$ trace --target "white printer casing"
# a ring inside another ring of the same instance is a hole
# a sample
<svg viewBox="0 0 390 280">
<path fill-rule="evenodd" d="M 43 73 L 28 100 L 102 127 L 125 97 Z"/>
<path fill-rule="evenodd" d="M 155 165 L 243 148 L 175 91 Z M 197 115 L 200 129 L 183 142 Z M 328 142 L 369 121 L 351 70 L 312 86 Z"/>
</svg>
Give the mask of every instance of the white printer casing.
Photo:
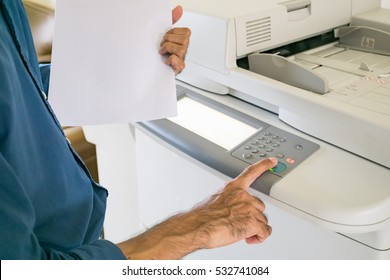
<svg viewBox="0 0 390 280">
<path fill-rule="evenodd" d="M 191 43 L 186 60 L 186 68 L 178 79 L 193 86 L 216 93 L 233 95 L 251 103 L 272 111 L 278 114 L 280 119 L 297 129 L 386 167 L 390 169 L 390 151 L 387 147 L 390 142 L 390 78 L 390 58 L 384 54 L 366 58 L 367 52 L 357 53 L 358 57 L 363 55 L 361 61 L 351 61 L 336 62 L 337 58 L 330 61 L 336 65 L 329 67 L 304 60 L 301 67 L 304 71 L 315 65 L 316 69 L 310 72 L 322 77 L 327 86 L 327 93 L 319 94 L 301 87 L 294 86 L 237 66 L 239 59 L 326 33 L 350 24 L 355 15 L 380 8 L 380 1 L 333 0 L 329 1 L 313 0 L 282 1 L 278 0 L 248 0 L 244 2 L 236 0 L 216 0 L 212 1 L 194 0 L 171 1 L 184 6 L 185 13 L 179 24 L 192 29 Z M 276 69 L 280 67 L 282 73 L 289 73 L 284 63 L 294 66 L 298 63 L 286 59 L 273 62 Z M 364 92 L 360 95 L 345 94 L 344 89 L 355 91 L 356 87 L 374 87 L 376 92 Z M 305 51 L 307 53 L 324 50 L 341 52 L 349 48 L 333 49 L 336 43 L 329 46 Z M 381 59 L 386 60 L 376 71 L 365 71 L 360 68 L 362 64 L 375 68 Z M 357 68 L 350 70 L 359 74 L 344 73 L 344 69 L 336 69 L 340 64 L 348 68 Z M 301 76 L 302 82 L 310 82 L 312 76 Z M 265 62 L 274 60 L 274 55 Z M 290 76 L 296 72 L 291 70 Z"/>
</svg>

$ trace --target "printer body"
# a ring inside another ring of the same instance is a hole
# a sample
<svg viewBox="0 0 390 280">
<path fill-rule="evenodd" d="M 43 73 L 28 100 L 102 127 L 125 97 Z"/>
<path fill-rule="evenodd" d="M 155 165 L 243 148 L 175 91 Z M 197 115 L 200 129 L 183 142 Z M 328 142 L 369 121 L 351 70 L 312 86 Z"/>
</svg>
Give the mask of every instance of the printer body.
<svg viewBox="0 0 390 280">
<path fill-rule="evenodd" d="M 303 0 L 291 1 L 269 0 L 172 0 L 172 5 L 181 4 L 185 12 L 178 24 L 191 28 L 192 34 L 184 71 L 176 77 L 180 84 L 179 95 L 191 98 L 193 92 L 214 101 L 205 104 L 213 110 L 219 107 L 218 102 L 234 109 L 236 113 L 229 114 L 238 120 L 246 119 L 239 114 L 247 114 L 317 144 L 319 149 L 303 162 L 290 164 L 288 156 L 278 161 L 295 168 L 290 173 L 272 182 L 267 189 L 251 186 L 250 191 L 267 203 L 268 215 L 275 226 L 275 235 L 263 253 L 240 245 L 219 251 L 194 254 L 193 258 L 237 258 L 237 251 L 244 258 L 368 258 L 390 258 L 390 87 L 390 10 L 382 9 L 380 1 L 342 0 Z M 222 184 L 225 177 L 232 178 L 238 174 L 230 171 L 237 162 L 246 160 L 246 146 L 253 148 L 252 153 L 262 146 L 251 145 L 268 133 L 261 130 L 257 137 L 247 139 L 238 151 L 244 156 L 240 160 L 233 150 L 224 150 L 207 139 L 224 125 L 211 126 L 218 114 L 204 114 L 203 108 L 182 124 L 180 120 L 160 120 L 136 124 L 137 174 L 141 223 L 148 226 L 170 215 L 187 208 L 206 195 L 213 181 Z M 179 119 L 184 119 L 190 108 L 180 109 L 182 100 L 179 96 Z M 298 230 L 303 221 L 307 227 L 318 226 L 322 230 Z M 150 202 L 162 211 L 152 213 L 147 209 Z M 200 138 L 196 130 L 197 126 L 208 129 Z M 297 234 L 295 241 L 288 240 L 293 226 Z M 265 182 L 271 176 L 268 171 L 257 180 Z M 293 247 L 297 239 L 308 243 L 297 248 Z M 293 248 L 292 252 L 303 252 L 289 256 L 284 248 Z M 159 170 L 156 177 L 148 176 L 151 169 Z M 236 130 L 226 136 L 221 132 L 221 139 L 240 133 Z M 279 130 L 271 135 L 283 140 Z M 148 193 L 155 193 L 158 198 L 152 201 Z M 218 112 L 230 112 L 226 106 Z M 359 254 L 354 250 L 369 250 Z M 324 244 L 324 248 L 317 248 L 318 244 Z M 154 157 L 153 164 L 148 159 Z"/>
<path fill-rule="evenodd" d="M 192 37 L 186 61 L 186 68 L 178 79 L 199 88 L 215 93 L 232 95 L 263 108 L 277 113 L 281 120 L 299 130 L 385 167 L 390 168 L 390 95 L 390 10 L 380 9 L 380 1 L 334 0 L 330 1 L 314 0 L 309 1 L 249 0 L 243 1 L 227 0 L 202 1 L 182 0 L 172 2 L 184 6 L 185 14 L 179 23 L 192 29 Z"/>
</svg>

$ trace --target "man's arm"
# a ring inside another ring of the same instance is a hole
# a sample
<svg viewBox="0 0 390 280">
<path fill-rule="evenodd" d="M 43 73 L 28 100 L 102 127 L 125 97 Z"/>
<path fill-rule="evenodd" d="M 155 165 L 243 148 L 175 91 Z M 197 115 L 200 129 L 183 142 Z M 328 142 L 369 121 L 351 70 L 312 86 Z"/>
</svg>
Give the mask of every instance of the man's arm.
<svg viewBox="0 0 390 280">
<path fill-rule="evenodd" d="M 228 183 L 221 192 L 216 194 L 205 202 L 187 212 L 175 215 L 140 235 L 117 245 L 128 259 L 179 259 L 190 253 L 200 249 L 211 249 L 231 244 L 243 239 L 249 244 L 261 243 L 271 234 L 272 230 L 264 213 L 265 207 L 263 202 L 249 194 L 247 190 L 257 177 L 277 164 L 277 159 L 267 159 L 250 166 L 236 178 Z"/>
<path fill-rule="evenodd" d="M 4 260 L 11 259 L 22 259 L 26 260 L 35 259 L 121 259 L 125 258 L 117 246 L 110 242 L 105 240 L 98 240 L 69 250 L 61 249 L 56 245 L 50 244 L 45 245 L 44 240 L 40 240 L 34 232 L 36 227 L 36 219 L 34 207 L 16 174 L 10 165 L 0 152 L 0 195 L 1 199 L 0 210 L 0 259 Z M 57 231 L 52 234 L 62 234 Z"/>
</svg>

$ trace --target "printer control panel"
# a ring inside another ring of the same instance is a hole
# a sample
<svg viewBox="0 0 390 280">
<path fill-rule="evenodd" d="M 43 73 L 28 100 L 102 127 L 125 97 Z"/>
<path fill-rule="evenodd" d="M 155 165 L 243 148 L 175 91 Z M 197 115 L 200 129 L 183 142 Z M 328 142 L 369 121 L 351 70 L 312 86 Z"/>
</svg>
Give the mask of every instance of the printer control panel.
<svg viewBox="0 0 390 280">
<path fill-rule="evenodd" d="M 232 178 L 237 176 L 248 166 L 266 158 L 273 157 L 278 158 L 278 165 L 263 174 L 251 184 L 251 188 L 269 195 L 274 184 L 283 178 L 319 149 L 320 145 L 258 119 L 199 93 L 190 89 L 177 85 L 178 101 L 178 116 L 173 118 L 156 120 L 136 123 L 137 125 L 150 132 L 175 148 L 208 166 Z M 233 138 L 228 141 L 221 141 L 227 138 Z M 220 97 L 221 100 L 230 97 Z"/>
<path fill-rule="evenodd" d="M 231 151 L 232 156 L 249 164 L 252 164 L 264 158 L 273 157 L 277 158 L 279 162 L 277 166 L 269 170 L 272 173 L 278 176 L 283 177 L 297 166 L 312 154 L 319 149 L 319 145 L 291 133 L 269 125 L 268 127 L 264 128 Z"/>
</svg>

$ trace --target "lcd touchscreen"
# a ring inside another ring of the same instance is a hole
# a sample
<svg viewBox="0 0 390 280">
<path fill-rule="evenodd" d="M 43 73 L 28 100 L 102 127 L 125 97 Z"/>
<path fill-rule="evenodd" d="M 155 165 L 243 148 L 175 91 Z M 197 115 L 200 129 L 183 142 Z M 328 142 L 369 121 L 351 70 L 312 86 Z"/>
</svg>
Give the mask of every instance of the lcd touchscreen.
<svg viewBox="0 0 390 280">
<path fill-rule="evenodd" d="M 214 109 L 200 103 L 186 96 L 178 100 L 178 116 L 168 119 L 179 125 L 227 150 L 230 150 L 242 142 L 256 132 L 260 128 L 255 128 L 231 117 Z"/>
</svg>

